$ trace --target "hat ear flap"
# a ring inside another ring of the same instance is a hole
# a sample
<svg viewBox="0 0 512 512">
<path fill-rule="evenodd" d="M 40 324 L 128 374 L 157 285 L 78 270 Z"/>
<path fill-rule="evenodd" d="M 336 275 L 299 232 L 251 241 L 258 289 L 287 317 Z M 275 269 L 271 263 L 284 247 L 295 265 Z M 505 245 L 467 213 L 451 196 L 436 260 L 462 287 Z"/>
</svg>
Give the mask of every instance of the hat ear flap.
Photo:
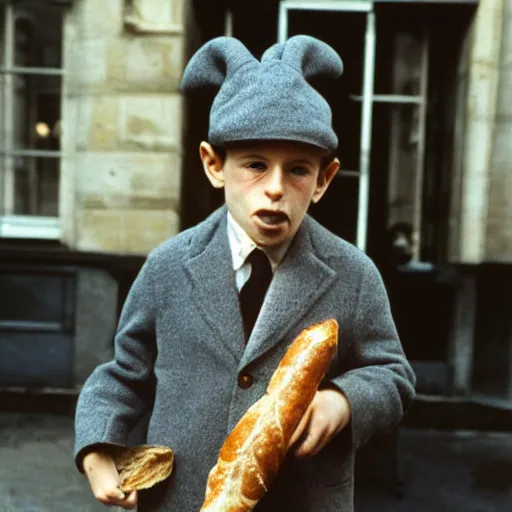
<svg viewBox="0 0 512 512">
<path fill-rule="evenodd" d="M 187 90 L 206 87 L 215 87 L 220 88 L 226 79 L 232 75 L 243 65 L 251 61 L 258 62 L 245 46 L 237 39 L 230 37 L 219 37 L 212 40 L 199 49 L 193 56 L 186 67 L 182 78 L 181 85 L 182 90 Z"/>
<path fill-rule="evenodd" d="M 329 45 L 313 37 L 304 35 L 298 35 L 291 38 L 283 44 L 277 44 L 268 49 L 263 56 L 262 61 L 274 59 L 279 59 L 302 72 L 305 78 L 308 79 L 318 76 L 324 75 L 336 78 L 342 74 L 343 70 L 343 64 L 341 59 L 337 52 Z"/>
</svg>

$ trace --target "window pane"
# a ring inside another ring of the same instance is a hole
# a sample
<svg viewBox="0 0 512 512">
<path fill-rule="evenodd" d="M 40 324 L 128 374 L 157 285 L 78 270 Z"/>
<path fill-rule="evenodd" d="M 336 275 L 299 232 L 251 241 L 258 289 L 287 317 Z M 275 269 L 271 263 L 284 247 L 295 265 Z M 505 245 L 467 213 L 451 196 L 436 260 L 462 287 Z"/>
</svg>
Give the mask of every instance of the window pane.
<svg viewBox="0 0 512 512">
<path fill-rule="evenodd" d="M 364 48 L 366 25 L 366 13 L 354 12 L 347 12 L 292 10 L 289 14 L 289 35 L 304 34 L 312 35 L 330 44 L 340 55 L 344 64 L 343 76 L 339 80 L 325 79 L 316 79 L 314 84 L 330 104 L 333 114 L 333 125 L 339 139 L 339 146 L 337 153 L 345 170 L 359 171 L 360 159 L 361 103 L 352 101 L 349 96 L 361 94 L 364 68 Z"/>
<path fill-rule="evenodd" d="M 12 9 L 7 32 L 2 29 L 2 42 L 0 46 L 2 57 L 1 65 L 8 69 L 17 68 L 38 68 L 31 73 L 17 71 L 0 75 L 0 148 L 8 153 L 0 156 L 0 215 L 13 215 L 58 216 L 59 158 L 43 158 L 39 155 L 19 156 L 9 152 L 38 151 L 60 151 L 61 101 L 62 77 L 44 70 L 60 69 L 62 64 L 62 33 L 63 9 L 50 3 L 20 0 L 11 3 Z M 2 16 L 7 12 L 4 4 L 0 4 L 0 12 Z M 12 37 L 7 42 L 5 49 L 1 46 L 9 33 Z"/>
<path fill-rule="evenodd" d="M 393 5 L 386 9 L 379 9 L 376 18 L 377 22 L 376 31 L 377 36 L 375 80 L 374 88 L 375 94 L 389 94 L 411 96 L 421 95 L 421 78 L 424 54 L 426 22 L 425 17 L 405 9 L 400 5 L 398 9 Z"/>
<path fill-rule="evenodd" d="M 14 89 L 13 114 L 14 129 L 12 145 L 15 150 L 29 149 L 48 150 L 56 151 L 60 150 L 61 87 L 61 77 L 55 76 L 29 75 L 13 75 Z"/>
<path fill-rule="evenodd" d="M 61 67 L 62 57 L 61 47 L 62 37 L 62 9 L 45 2 L 38 3 L 25 1 L 16 2 L 14 14 L 15 25 L 14 30 L 14 65 L 25 67 L 44 67 L 57 68 Z"/>
<path fill-rule="evenodd" d="M 414 223 L 415 213 L 418 207 L 416 193 L 417 181 L 420 177 L 419 173 L 420 142 L 419 109 L 418 105 L 402 104 L 376 104 L 374 107 L 373 124 L 372 165 L 372 177 L 378 178 L 388 175 L 388 202 L 387 207 L 390 225 L 396 222 L 403 222 Z M 380 186 L 385 186 L 384 181 Z"/>
<path fill-rule="evenodd" d="M 0 72 L 0 147 L 4 147 L 6 138 L 5 113 L 5 89 L 6 75 Z M 5 50 L 4 46 L 5 42 L 4 30 L 5 24 L 5 8 L 0 2 L 0 67 L 4 67 L 5 63 Z M 1 181 L 0 183 L 0 190 L 1 188 Z"/>
<path fill-rule="evenodd" d="M 36 158 L 16 157 L 2 160 L 0 169 L 4 180 L 4 194 L 1 203 L 3 207 L 0 214 L 30 215 L 54 217 L 58 217 L 59 177 L 59 158 Z"/>
</svg>

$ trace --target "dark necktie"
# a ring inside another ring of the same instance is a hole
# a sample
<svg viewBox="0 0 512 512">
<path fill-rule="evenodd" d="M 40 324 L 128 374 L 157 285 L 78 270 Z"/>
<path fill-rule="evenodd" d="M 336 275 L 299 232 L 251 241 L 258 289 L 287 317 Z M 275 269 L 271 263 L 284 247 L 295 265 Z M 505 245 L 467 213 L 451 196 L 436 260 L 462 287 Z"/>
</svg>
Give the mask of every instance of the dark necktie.
<svg viewBox="0 0 512 512">
<path fill-rule="evenodd" d="M 254 249 L 248 257 L 246 261 L 250 262 L 251 266 L 251 273 L 248 281 L 245 283 L 240 292 L 240 301 L 246 339 L 248 339 L 252 331 L 262 305 L 267 290 L 270 284 L 272 277 L 272 272 L 269 260 L 265 253 L 259 249 Z"/>
</svg>

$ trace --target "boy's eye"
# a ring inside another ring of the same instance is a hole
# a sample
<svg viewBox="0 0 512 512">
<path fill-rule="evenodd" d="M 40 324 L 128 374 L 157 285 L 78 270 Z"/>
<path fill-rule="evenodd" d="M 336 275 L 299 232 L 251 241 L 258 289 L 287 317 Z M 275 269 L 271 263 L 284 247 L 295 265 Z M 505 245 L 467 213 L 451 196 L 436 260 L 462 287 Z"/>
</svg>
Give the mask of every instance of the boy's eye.
<svg viewBox="0 0 512 512">
<path fill-rule="evenodd" d="M 266 166 L 264 162 L 254 161 L 256 162 L 251 162 L 246 166 L 249 168 L 255 170 L 261 171 L 266 169 Z"/>
<path fill-rule="evenodd" d="M 310 171 L 305 167 L 301 166 L 296 166 L 291 168 L 291 173 L 297 176 L 304 176 L 308 174 L 309 174 Z"/>
</svg>

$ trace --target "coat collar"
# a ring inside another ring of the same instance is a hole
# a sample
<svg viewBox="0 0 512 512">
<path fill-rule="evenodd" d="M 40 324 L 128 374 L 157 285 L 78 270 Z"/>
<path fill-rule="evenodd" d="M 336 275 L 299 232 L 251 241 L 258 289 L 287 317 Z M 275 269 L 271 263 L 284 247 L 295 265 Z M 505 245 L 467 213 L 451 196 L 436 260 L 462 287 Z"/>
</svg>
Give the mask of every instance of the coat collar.
<svg viewBox="0 0 512 512">
<path fill-rule="evenodd" d="M 224 206 L 215 212 L 204 222 L 198 226 L 190 246 L 189 257 L 185 265 L 190 279 L 194 287 L 194 298 L 199 309 L 217 336 L 215 342 L 223 342 L 228 351 L 239 361 L 244 349 L 244 333 L 234 272 L 232 264 L 232 258 L 227 235 L 227 208 Z"/>
<path fill-rule="evenodd" d="M 306 217 L 287 254 L 275 274 L 268 291 L 259 317 L 248 342 L 239 365 L 239 371 L 281 342 L 287 331 L 296 325 L 300 318 L 304 316 L 331 285 L 335 278 L 335 271 L 317 256 L 311 240 L 312 230 L 311 218 Z"/>
<path fill-rule="evenodd" d="M 195 290 L 194 296 L 198 307 L 210 325 L 239 363 L 240 370 L 261 356 L 280 342 L 284 336 L 327 290 L 335 279 L 335 271 L 317 256 L 311 237 L 314 229 L 311 219 L 307 215 L 287 254 L 275 274 L 266 296 L 260 315 L 246 346 L 244 348 L 244 334 L 239 302 L 227 233 L 227 207 L 218 209 L 207 221 L 198 226 L 190 247 L 190 256 L 185 265 Z"/>
</svg>

